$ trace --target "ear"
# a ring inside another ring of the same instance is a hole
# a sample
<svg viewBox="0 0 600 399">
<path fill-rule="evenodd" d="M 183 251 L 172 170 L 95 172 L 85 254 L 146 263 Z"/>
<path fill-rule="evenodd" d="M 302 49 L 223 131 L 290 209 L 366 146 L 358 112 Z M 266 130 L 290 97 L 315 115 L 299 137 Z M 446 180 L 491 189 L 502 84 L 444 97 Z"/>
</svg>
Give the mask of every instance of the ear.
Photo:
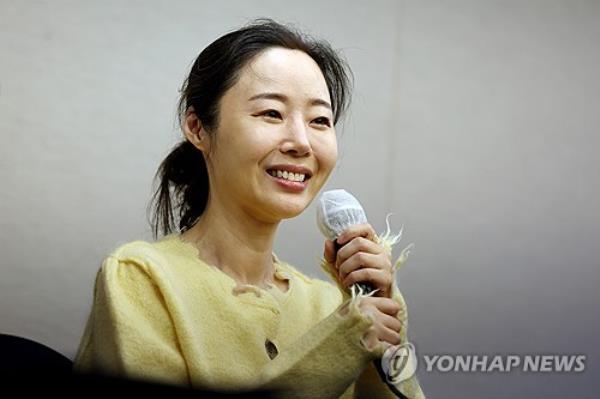
<svg viewBox="0 0 600 399">
<path fill-rule="evenodd" d="M 185 117 L 182 123 L 182 129 L 186 137 L 193 145 L 204 153 L 208 153 L 210 149 L 210 137 L 195 113 L 193 107 L 189 107 L 186 112 Z"/>
</svg>

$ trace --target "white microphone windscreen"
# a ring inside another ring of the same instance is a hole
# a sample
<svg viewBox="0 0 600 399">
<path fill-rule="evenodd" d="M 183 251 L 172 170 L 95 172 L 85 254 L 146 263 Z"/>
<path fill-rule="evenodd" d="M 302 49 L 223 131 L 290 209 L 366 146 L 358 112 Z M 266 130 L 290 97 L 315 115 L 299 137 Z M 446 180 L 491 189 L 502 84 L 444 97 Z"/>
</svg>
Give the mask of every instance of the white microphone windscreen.
<svg viewBox="0 0 600 399">
<path fill-rule="evenodd" d="M 317 209 L 317 222 L 319 229 L 325 237 L 331 240 L 335 240 L 344 230 L 353 225 L 367 223 L 366 215 L 360 203 L 353 195 L 342 189 L 336 189 L 324 192 L 320 198 Z"/>
</svg>

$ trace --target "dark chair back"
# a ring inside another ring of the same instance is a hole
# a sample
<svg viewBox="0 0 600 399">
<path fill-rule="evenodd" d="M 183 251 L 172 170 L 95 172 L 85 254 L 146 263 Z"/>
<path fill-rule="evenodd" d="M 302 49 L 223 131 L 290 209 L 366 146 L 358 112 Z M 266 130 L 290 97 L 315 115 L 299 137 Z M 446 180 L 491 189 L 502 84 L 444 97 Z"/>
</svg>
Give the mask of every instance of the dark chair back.
<svg viewBox="0 0 600 399">
<path fill-rule="evenodd" d="M 60 353 L 49 347 L 29 339 L 12 335 L 0 334 L 0 371 L 21 372 L 33 371 L 38 372 L 46 371 L 54 373 L 71 373 L 72 361 Z"/>
</svg>

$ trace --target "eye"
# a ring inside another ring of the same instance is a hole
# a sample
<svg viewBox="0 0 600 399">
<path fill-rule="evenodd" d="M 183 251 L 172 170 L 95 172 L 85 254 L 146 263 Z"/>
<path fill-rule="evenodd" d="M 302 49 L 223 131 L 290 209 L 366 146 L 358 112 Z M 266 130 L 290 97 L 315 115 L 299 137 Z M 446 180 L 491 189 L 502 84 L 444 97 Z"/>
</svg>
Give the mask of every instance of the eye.
<svg viewBox="0 0 600 399">
<path fill-rule="evenodd" d="M 318 123 L 319 124 L 330 127 L 331 125 L 329 118 L 325 117 L 320 117 L 314 120 L 314 121 Z"/>
<path fill-rule="evenodd" d="M 281 119 L 281 115 L 278 111 L 274 110 L 268 110 L 264 112 L 261 114 L 270 118 L 277 118 Z"/>
</svg>

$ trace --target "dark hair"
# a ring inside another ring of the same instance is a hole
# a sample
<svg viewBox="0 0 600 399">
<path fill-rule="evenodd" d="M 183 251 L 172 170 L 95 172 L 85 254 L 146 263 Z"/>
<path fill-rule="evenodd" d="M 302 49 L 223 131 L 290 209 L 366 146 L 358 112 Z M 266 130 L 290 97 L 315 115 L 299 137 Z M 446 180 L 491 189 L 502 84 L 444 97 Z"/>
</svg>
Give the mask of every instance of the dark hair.
<svg viewBox="0 0 600 399">
<path fill-rule="evenodd" d="M 182 86 L 180 99 L 178 105 L 178 119 L 181 126 L 188 110 L 191 106 L 199 120 L 209 134 L 218 127 L 220 101 L 225 92 L 237 82 L 241 69 L 258 54 L 272 47 L 280 47 L 303 51 L 313 59 L 323 73 L 331 99 L 334 126 L 349 106 L 352 86 L 352 72 L 344 59 L 325 41 L 315 39 L 290 26 L 279 24 L 271 19 L 260 18 L 237 30 L 230 32 L 214 41 L 199 54 Z M 207 169 L 203 153 L 186 139 L 176 145 L 160 165 L 154 179 L 160 178 L 160 184 L 153 195 L 150 205 L 154 204 L 151 224 L 155 240 L 161 226 L 163 235 L 171 234 L 175 225 L 171 195 L 175 196 L 175 208 L 179 213 L 179 230 L 184 231 L 190 228 L 204 211 L 208 200 L 209 184 Z"/>
</svg>

